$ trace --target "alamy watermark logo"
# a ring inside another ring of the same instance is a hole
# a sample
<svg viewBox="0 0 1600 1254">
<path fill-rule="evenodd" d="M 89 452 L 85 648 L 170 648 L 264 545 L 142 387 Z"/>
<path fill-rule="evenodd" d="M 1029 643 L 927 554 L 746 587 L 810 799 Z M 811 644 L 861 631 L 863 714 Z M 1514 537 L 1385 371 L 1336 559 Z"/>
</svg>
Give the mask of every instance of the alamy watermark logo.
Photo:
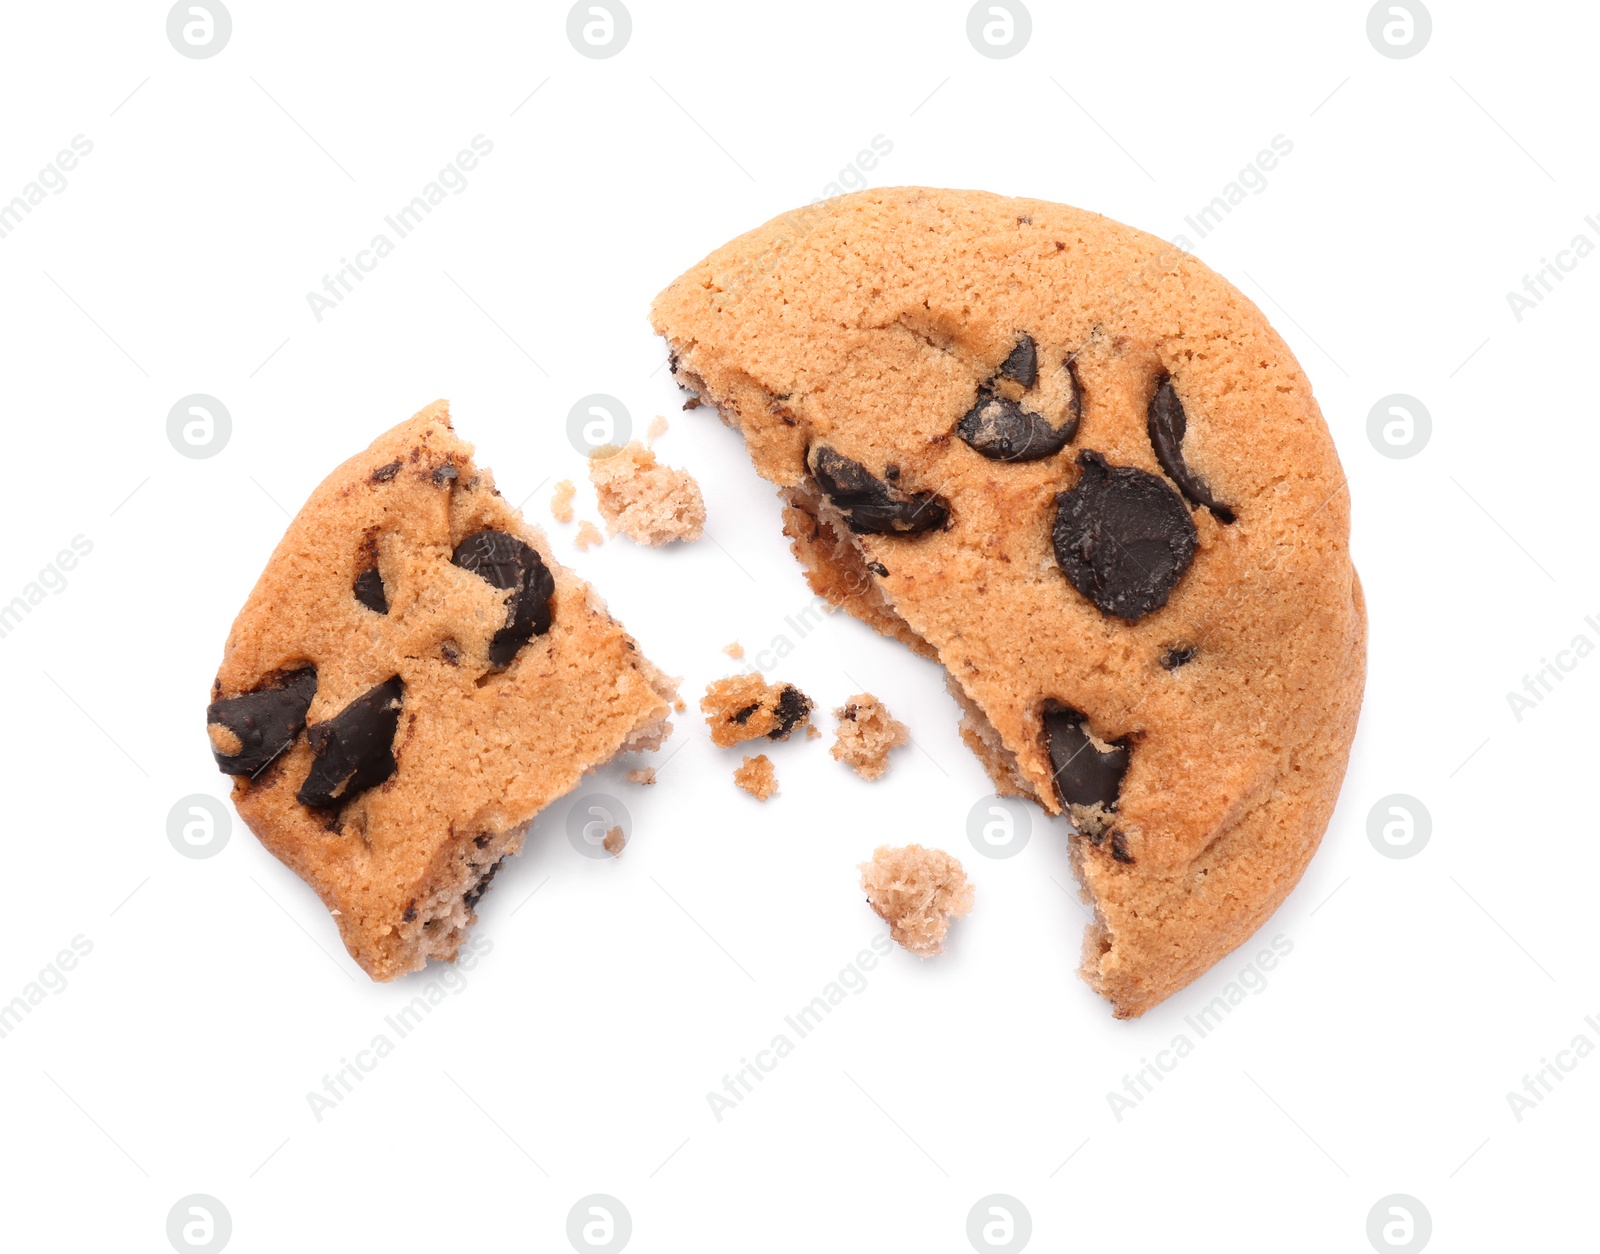
<svg viewBox="0 0 1600 1254">
<path fill-rule="evenodd" d="M 1384 56 L 1393 59 L 1407 59 L 1420 53 L 1430 40 L 1432 30 L 1431 15 L 1421 0 L 1379 0 L 1369 11 L 1366 23 L 1367 36 L 1374 49 Z"/>
<path fill-rule="evenodd" d="M 212 858 L 227 846 L 231 833 L 231 819 L 227 807 L 216 798 L 208 794 L 193 794 L 182 798 L 173 805 L 167 817 L 168 840 L 177 852 L 188 858 L 200 860 Z"/>
<path fill-rule="evenodd" d="M 1031 36 L 1031 15 L 1021 0 L 978 0 L 969 11 L 966 23 L 967 36 L 973 48 L 985 57 L 1002 60 L 1015 56 L 1025 48 Z"/>
<path fill-rule="evenodd" d="M 587 395 L 576 401 L 569 410 L 566 427 L 569 442 L 580 455 L 587 457 L 608 448 L 619 448 L 629 442 L 632 432 L 631 415 L 623 402 L 614 396 L 598 393 Z"/>
<path fill-rule="evenodd" d="M 1419 799 L 1406 794 L 1390 794 L 1378 800 L 1370 809 L 1367 821 L 1369 840 L 1373 847 L 1385 857 L 1398 860 L 1413 858 L 1425 848 L 1431 836 L 1431 814 Z"/>
<path fill-rule="evenodd" d="M 231 14 L 220 0 L 179 0 L 169 12 L 166 22 L 167 37 L 174 49 L 184 56 L 193 59 L 207 59 L 220 53 L 230 40 L 232 32 Z"/>
<path fill-rule="evenodd" d="M 1369 412 L 1367 426 L 1368 439 L 1376 451 L 1391 459 L 1406 459 L 1416 456 L 1425 448 L 1431 436 L 1431 415 L 1425 406 L 1415 397 L 1405 394 L 1391 394 L 1378 399 Z"/>
<path fill-rule="evenodd" d="M 1367 1216 L 1366 1231 L 1370 1244 L 1381 1254 L 1417 1254 L 1428 1244 L 1432 1230 L 1431 1216 L 1424 1204 L 1410 1195 L 1394 1194 L 1378 1199 Z"/>
<path fill-rule="evenodd" d="M 631 15 L 621 0 L 578 0 L 569 11 L 566 22 L 567 36 L 574 49 L 589 59 L 605 59 L 615 56 L 625 48 L 631 37 Z"/>
<path fill-rule="evenodd" d="M 1018 798 L 987 795 L 978 800 L 969 810 L 966 822 L 967 833 L 972 846 L 984 856 L 996 859 L 1010 858 L 1021 852 L 1030 839 L 1032 822 L 1030 808 Z"/>
<path fill-rule="evenodd" d="M 168 1240 L 174 1249 L 182 1254 L 217 1254 L 227 1246 L 232 1234 L 231 1215 L 224 1204 L 211 1195 L 193 1194 L 179 1199 L 170 1210 L 166 1222 Z"/>
<path fill-rule="evenodd" d="M 631 1213 L 619 1199 L 607 1194 L 591 1194 L 579 1199 L 569 1211 L 566 1224 L 568 1239 L 573 1248 L 583 1254 L 619 1254 L 631 1239 L 632 1227 Z"/>
<path fill-rule="evenodd" d="M 166 424 L 167 438 L 174 449 L 182 456 L 193 459 L 207 459 L 215 456 L 225 448 L 231 437 L 232 425 L 230 412 L 220 400 L 207 394 L 189 394 L 176 401 L 169 411 Z"/>
<path fill-rule="evenodd" d="M 1003 1194 L 992 1194 L 979 1199 L 970 1210 L 966 1222 L 966 1231 L 970 1245 L 981 1254 L 1017 1254 L 1027 1246 L 1032 1234 L 1031 1216 L 1025 1205 L 1015 1197 Z"/>
</svg>

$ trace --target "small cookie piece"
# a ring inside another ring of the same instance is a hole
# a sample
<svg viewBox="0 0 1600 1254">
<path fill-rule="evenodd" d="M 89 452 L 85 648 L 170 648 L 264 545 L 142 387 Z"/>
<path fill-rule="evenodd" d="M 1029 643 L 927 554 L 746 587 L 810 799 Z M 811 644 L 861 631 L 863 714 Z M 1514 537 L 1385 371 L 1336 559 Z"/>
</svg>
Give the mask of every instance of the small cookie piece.
<svg viewBox="0 0 1600 1254">
<path fill-rule="evenodd" d="M 631 770 L 626 774 L 628 781 L 636 785 L 644 786 L 653 785 L 656 781 L 656 769 L 648 767 Z"/>
<path fill-rule="evenodd" d="M 626 836 L 621 826 L 614 826 L 607 831 L 602 841 L 602 847 L 614 857 L 619 857 L 626 844 Z"/>
<path fill-rule="evenodd" d="M 611 448 L 599 450 L 590 457 L 589 476 L 597 491 L 599 508 L 611 534 L 620 532 L 636 542 L 649 546 L 660 546 L 675 541 L 691 542 L 700 539 L 707 514 L 699 486 L 688 472 L 658 464 L 655 454 L 640 441 L 631 441 L 620 449 Z"/>
<path fill-rule="evenodd" d="M 786 740 L 796 727 L 807 723 L 814 704 L 810 698 L 790 684 L 767 684 L 758 673 L 727 677 L 709 685 L 700 703 L 715 745 L 727 747 L 763 736 L 773 740 Z"/>
<path fill-rule="evenodd" d="M 550 504 L 551 513 L 555 520 L 563 524 L 572 522 L 574 517 L 573 500 L 576 493 L 576 486 L 572 481 L 563 479 L 555 485 Z"/>
<path fill-rule="evenodd" d="M 738 660 L 744 657 L 745 652 L 744 648 L 740 642 L 734 641 L 729 644 L 724 646 L 722 650 L 728 657 Z"/>
<path fill-rule="evenodd" d="M 618 752 L 657 749 L 668 733 L 674 683 L 649 662 L 587 584 L 552 558 L 545 539 L 503 500 L 438 401 L 333 471 L 294 518 L 231 629 L 207 711 L 208 735 L 219 768 L 233 777 L 234 808 L 263 845 L 309 884 L 333 913 L 347 950 L 379 982 L 456 956 L 501 860 L 519 851 L 533 816 Z"/>
<path fill-rule="evenodd" d="M 779 790 L 774 765 L 765 754 L 752 757 L 745 757 L 741 765 L 734 772 L 734 781 L 741 788 L 763 802 Z"/>
<path fill-rule="evenodd" d="M 873 694 L 861 693 L 833 712 L 839 721 L 835 742 L 830 752 L 835 759 L 852 767 L 862 779 L 875 780 L 886 774 L 889 751 L 909 742 L 909 729 L 891 716 L 884 705 Z"/>
<path fill-rule="evenodd" d="M 584 551 L 604 543 L 604 537 L 597 527 L 589 520 L 583 520 L 580 524 L 574 540 L 575 546 Z"/>
<path fill-rule="evenodd" d="M 652 418 L 647 430 L 647 438 L 652 441 L 658 438 L 668 430 L 668 423 L 664 416 L 658 415 Z"/>
<path fill-rule="evenodd" d="M 861 885 L 873 910 L 889 924 L 892 938 L 909 951 L 924 959 L 941 953 L 951 921 L 969 913 L 975 894 L 959 861 L 947 853 L 913 844 L 902 847 L 879 846 L 870 862 L 860 864 Z"/>
</svg>

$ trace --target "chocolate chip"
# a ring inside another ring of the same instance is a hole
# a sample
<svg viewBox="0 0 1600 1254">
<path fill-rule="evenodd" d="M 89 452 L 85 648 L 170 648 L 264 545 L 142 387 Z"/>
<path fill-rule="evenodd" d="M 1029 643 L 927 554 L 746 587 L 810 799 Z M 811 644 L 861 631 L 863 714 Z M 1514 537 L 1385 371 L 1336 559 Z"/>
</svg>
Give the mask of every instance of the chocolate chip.
<svg viewBox="0 0 1600 1254">
<path fill-rule="evenodd" d="M 1009 462 L 1031 462 L 1053 455 L 1068 443 L 1077 426 L 1056 428 L 1040 415 L 1025 409 L 1017 402 L 980 387 L 975 404 L 958 424 L 956 430 L 963 440 L 978 453 L 991 460 Z"/>
<path fill-rule="evenodd" d="M 363 605 L 380 614 L 387 614 L 389 608 L 384 585 L 379 571 L 376 566 L 370 566 L 359 573 L 354 580 L 353 589 L 355 599 Z"/>
<path fill-rule="evenodd" d="M 1112 834 L 1111 845 L 1112 856 L 1116 861 L 1126 864 L 1133 864 L 1135 860 L 1128 849 L 1124 835 L 1119 831 Z"/>
<path fill-rule="evenodd" d="M 402 921 L 406 923 L 414 922 L 418 915 L 413 901 L 409 902 L 402 916 Z"/>
<path fill-rule="evenodd" d="M 452 666 L 458 666 L 460 661 L 460 651 L 458 645 L 452 640 L 444 640 L 440 646 L 442 661 Z"/>
<path fill-rule="evenodd" d="M 431 477 L 433 484 L 437 487 L 442 487 L 458 478 L 460 473 L 459 469 L 452 463 L 444 463 L 434 470 Z"/>
<path fill-rule="evenodd" d="M 1046 702 L 1042 715 L 1047 750 L 1051 760 L 1057 796 L 1063 806 L 1101 807 L 1107 811 L 1115 810 L 1121 783 L 1129 764 L 1131 752 L 1127 740 L 1112 741 L 1106 749 L 1100 749 L 1089 735 L 1086 716 L 1075 709 L 1056 702 Z"/>
<path fill-rule="evenodd" d="M 791 685 L 786 685 L 779 694 L 779 700 L 773 714 L 779 725 L 767 734 L 769 739 L 776 740 L 787 739 L 797 724 L 808 717 L 813 707 L 813 701 Z"/>
<path fill-rule="evenodd" d="M 508 601 L 507 623 L 491 638 L 488 660 L 498 669 L 508 666 L 518 651 L 528 640 L 549 630 L 552 619 L 549 603 L 554 591 L 554 580 L 537 552 L 523 541 L 498 530 L 482 530 L 466 536 L 456 547 L 451 559 L 454 564 L 480 576 L 496 588 L 514 590 Z"/>
<path fill-rule="evenodd" d="M 317 689 L 316 668 L 307 667 L 276 674 L 252 691 L 235 697 L 216 700 L 207 707 L 207 723 L 225 729 L 240 744 L 237 753 L 226 754 L 213 749 L 215 759 L 221 771 L 230 775 L 255 777 L 293 743 L 305 726 L 305 716 Z"/>
<path fill-rule="evenodd" d="M 374 482 L 387 482 L 393 480 L 403 465 L 399 459 L 373 470 L 370 479 Z"/>
<path fill-rule="evenodd" d="M 296 797 L 303 805 L 315 808 L 342 804 L 391 777 L 398 767 L 392 749 L 402 705 L 404 686 L 398 675 L 360 695 L 332 718 L 308 727 L 307 738 L 316 760 Z"/>
<path fill-rule="evenodd" d="M 1231 508 L 1218 502 L 1207 483 L 1187 466 L 1183 458 L 1182 447 L 1187 425 L 1186 413 L 1169 376 L 1163 375 L 1148 405 L 1147 416 L 1148 434 L 1160 465 L 1174 481 L 1187 499 L 1196 505 L 1208 508 L 1220 523 L 1231 524 L 1237 519 Z"/>
<path fill-rule="evenodd" d="M 853 533 L 908 535 L 944 528 L 949 516 L 949 503 L 937 493 L 907 491 L 875 477 L 860 464 L 841 455 L 824 445 L 814 445 L 807 459 L 819 486 L 832 505 L 843 515 L 847 526 Z M 895 472 L 890 478 L 898 478 L 898 467 L 891 467 Z"/>
<path fill-rule="evenodd" d="M 1163 480 L 1137 468 L 1111 465 L 1098 452 L 1084 451 L 1077 459 L 1082 474 L 1072 489 L 1058 495 L 1053 541 L 1058 564 L 1068 581 L 1104 613 L 1134 622 L 1165 605 L 1171 591 L 1191 564 L 1197 543 L 1196 531 L 1187 506 Z"/>
<path fill-rule="evenodd" d="M 474 838 L 474 842 L 475 847 L 481 850 L 487 847 L 493 837 L 489 833 L 483 833 Z"/>
<path fill-rule="evenodd" d="M 880 577 L 887 577 L 889 574 L 887 567 L 880 562 L 876 561 L 871 561 L 866 564 L 866 569 L 871 573 Z"/>
<path fill-rule="evenodd" d="M 488 869 L 479 879 L 473 888 L 466 893 L 463 898 L 463 904 L 469 909 L 474 909 L 488 890 L 504 859 L 504 857 L 491 865 Z"/>
<path fill-rule="evenodd" d="M 1160 664 L 1169 671 L 1174 670 L 1192 661 L 1199 651 L 1195 646 L 1172 647 L 1164 651 L 1160 659 Z"/>
<path fill-rule="evenodd" d="M 744 725 L 754 713 L 760 708 L 759 703 L 753 703 L 731 714 L 728 721 L 738 725 Z"/>
<path fill-rule="evenodd" d="M 998 370 L 999 375 L 1016 381 L 1026 389 L 1034 388 L 1037 379 L 1037 351 L 1035 342 L 1030 335 L 1024 333 Z"/>
</svg>

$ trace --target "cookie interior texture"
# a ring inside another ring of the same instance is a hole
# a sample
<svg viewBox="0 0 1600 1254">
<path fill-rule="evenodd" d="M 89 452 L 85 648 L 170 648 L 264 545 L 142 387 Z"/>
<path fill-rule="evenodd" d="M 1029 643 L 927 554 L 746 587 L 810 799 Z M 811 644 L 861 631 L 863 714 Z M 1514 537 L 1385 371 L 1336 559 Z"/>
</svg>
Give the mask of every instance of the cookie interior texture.
<svg viewBox="0 0 1600 1254">
<path fill-rule="evenodd" d="M 946 668 L 968 741 L 1001 792 L 1026 796 L 1075 822 L 1071 853 L 1095 920 L 1086 936 L 1083 974 L 1123 1018 L 1139 1015 L 1194 979 L 1250 936 L 1295 885 L 1324 831 L 1342 780 L 1364 685 L 1365 612 L 1348 549 L 1348 498 L 1336 453 L 1304 372 L 1256 307 L 1195 259 L 1147 234 L 1063 205 L 970 192 L 901 188 L 858 193 L 782 216 L 718 249 L 658 295 L 651 314 L 680 383 L 742 433 L 756 467 L 784 496 L 784 526 L 816 592 Z M 1074 775 L 1077 800 L 1064 800 L 1048 742 L 1052 724 L 1105 765 Z M 833 500 L 819 467 L 847 467 L 849 497 Z M 933 502 L 940 525 L 917 531 L 910 502 Z"/>
<path fill-rule="evenodd" d="M 377 981 L 421 968 L 429 958 L 454 959 L 500 861 L 519 850 L 532 817 L 621 750 L 656 748 L 668 733 L 673 683 L 651 664 L 586 583 L 554 561 L 544 538 L 507 504 L 451 427 L 446 402 L 436 402 L 333 471 L 292 521 L 231 630 L 213 689 L 209 723 L 213 749 L 234 779 L 234 806 L 263 844 L 314 888 L 334 915 L 349 953 Z M 333 760 L 335 783 L 326 791 L 307 777 Z"/>
</svg>

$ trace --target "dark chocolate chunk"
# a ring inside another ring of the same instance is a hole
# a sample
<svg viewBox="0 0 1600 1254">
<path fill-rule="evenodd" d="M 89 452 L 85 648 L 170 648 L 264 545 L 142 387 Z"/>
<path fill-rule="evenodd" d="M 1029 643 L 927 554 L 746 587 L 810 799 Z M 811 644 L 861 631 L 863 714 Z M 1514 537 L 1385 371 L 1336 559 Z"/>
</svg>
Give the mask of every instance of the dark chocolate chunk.
<svg viewBox="0 0 1600 1254">
<path fill-rule="evenodd" d="M 1111 742 L 1106 750 L 1099 749 L 1089 735 L 1086 716 L 1073 708 L 1054 702 L 1046 702 L 1042 715 L 1047 750 L 1050 757 L 1058 799 L 1063 806 L 1103 807 L 1107 811 L 1115 810 L 1121 782 L 1128 768 L 1131 750 L 1126 740 Z"/>
<path fill-rule="evenodd" d="M 524 542 L 504 532 L 493 530 L 482 530 L 466 536 L 456 547 L 452 556 L 453 564 L 475 573 L 497 588 L 514 590 L 509 600 L 506 625 L 496 632 L 489 646 L 489 660 L 497 669 L 508 666 L 518 651 L 528 640 L 549 630 L 552 619 L 549 603 L 554 591 L 554 580 L 537 552 Z"/>
<path fill-rule="evenodd" d="M 1103 612 L 1133 623 L 1166 604 L 1170 592 L 1190 566 L 1197 544 L 1195 527 L 1185 502 L 1162 479 L 1133 467 L 1113 466 L 1095 451 L 1083 451 L 1077 459 L 1082 474 L 1074 488 L 1058 495 L 1053 541 L 1059 567 L 1069 582 Z"/>
<path fill-rule="evenodd" d="M 1031 462 L 1053 455 L 1068 443 L 1077 424 L 1057 428 L 1042 416 L 1024 408 L 1017 402 L 980 387 L 975 404 L 957 425 L 957 432 L 965 442 L 977 452 L 990 460 L 1010 462 Z"/>
<path fill-rule="evenodd" d="M 1169 671 L 1174 670 L 1190 662 L 1198 654 L 1198 649 L 1193 646 L 1172 647 L 1164 651 L 1160 659 L 1160 664 Z"/>
<path fill-rule="evenodd" d="M 1159 463 L 1189 501 L 1210 510 L 1220 523 L 1231 524 L 1237 519 L 1234 510 L 1216 500 L 1208 484 L 1188 467 L 1183 458 L 1182 447 L 1187 425 L 1186 413 L 1169 376 L 1162 376 L 1148 405 L 1147 416 L 1148 433 Z"/>
<path fill-rule="evenodd" d="M 375 565 L 367 568 L 360 572 L 354 581 L 353 588 L 355 599 L 363 605 L 379 614 L 387 614 L 389 609 L 385 588 L 379 571 Z"/>
<path fill-rule="evenodd" d="M 300 803 L 314 808 L 340 805 L 391 777 L 398 767 L 392 750 L 403 700 L 404 683 L 398 675 L 362 694 L 332 718 L 308 727 L 306 738 L 316 758 L 297 796 Z"/>
<path fill-rule="evenodd" d="M 501 858 L 491 865 L 479 879 L 471 890 L 464 894 L 463 903 L 468 909 L 474 909 L 488 890 L 505 858 Z"/>
<path fill-rule="evenodd" d="M 746 723 L 749 719 L 760 707 L 759 703 L 752 703 L 730 715 L 728 721 L 741 726 Z"/>
<path fill-rule="evenodd" d="M 431 477 L 433 484 L 437 487 L 443 487 L 459 477 L 460 471 L 453 463 L 444 463 L 437 467 L 433 472 Z"/>
<path fill-rule="evenodd" d="M 866 564 L 866 569 L 871 573 L 880 577 L 887 577 L 889 574 L 887 567 L 880 562 L 876 561 L 871 561 Z"/>
<path fill-rule="evenodd" d="M 396 460 L 374 470 L 371 475 L 372 482 L 387 482 L 393 479 L 401 469 L 402 464 L 400 460 Z"/>
<path fill-rule="evenodd" d="M 786 740 L 797 724 L 808 716 L 813 707 L 813 701 L 791 685 L 786 685 L 781 691 L 774 713 L 779 725 L 767 734 L 770 740 Z"/>
<path fill-rule="evenodd" d="M 492 839 L 491 834 L 485 833 L 479 835 L 474 838 L 474 846 L 480 850 L 486 848 Z"/>
<path fill-rule="evenodd" d="M 949 518 L 949 505 L 945 498 L 935 492 L 906 490 L 875 477 L 860 464 L 841 455 L 824 445 L 814 445 L 807 459 L 819 486 L 830 502 L 844 517 L 847 527 L 854 533 L 910 535 L 943 528 Z M 890 479 L 899 477 L 898 467 L 889 467 L 885 472 Z"/>
<path fill-rule="evenodd" d="M 1030 335 L 1024 333 L 998 370 L 999 375 L 1016 381 L 1026 389 L 1034 387 L 1037 380 L 1037 351 L 1035 342 Z"/>
<path fill-rule="evenodd" d="M 1119 831 L 1112 834 L 1111 845 L 1112 856 L 1116 861 L 1127 864 L 1131 864 L 1135 861 L 1127 847 L 1125 836 Z"/>
<path fill-rule="evenodd" d="M 252 691 L 235 697 L 216 700 L 208 706 L 206 723 L 224 728 L 238 740 L 240 747 L 236 754 L 228 754 L 212 749 L 220 771 L 231 775 L 255 777 L 293 743 L 305 726 L 305 716 L 317 689 L 317 672 L 312 666 L 276 674 Z"/>
<path fill-rule="evenodd" d="M 402 917 L 402 922 L 408 923 L 414 921 L 418 916 L 415 906 L 414 899 L 407 906 Z"/>
</svg>

